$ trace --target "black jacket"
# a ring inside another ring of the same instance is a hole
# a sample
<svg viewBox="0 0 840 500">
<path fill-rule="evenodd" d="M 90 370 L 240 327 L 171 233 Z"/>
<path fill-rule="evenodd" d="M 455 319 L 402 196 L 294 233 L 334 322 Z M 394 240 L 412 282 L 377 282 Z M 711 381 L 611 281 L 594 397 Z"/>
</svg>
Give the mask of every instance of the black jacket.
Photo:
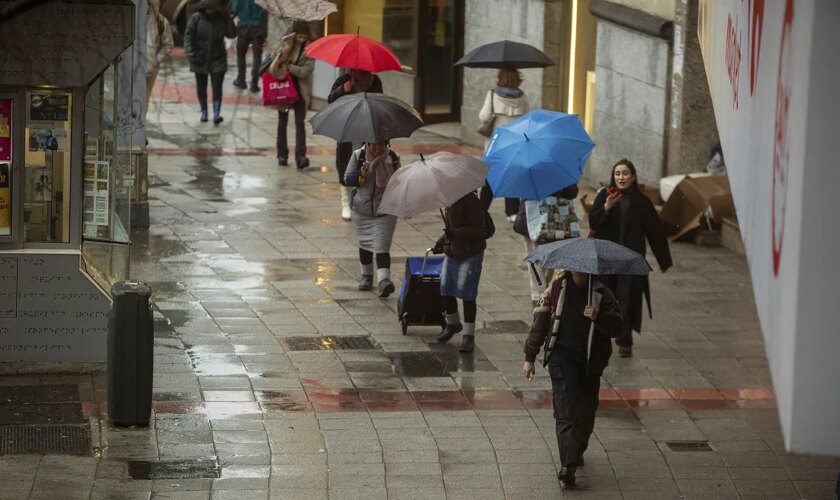
<svg viewBox="0 0 840 500">
<path fill-rule="evenodd" d="M 216 73 L 225 72 L 227 68 L 227 53 L 224 38 L 236 38 L 236 28 L 232 19 L 226 10 L 210 15 L 203 9 L 194 13 L 190 18 L 185 29 L 184 42 L 185 49 L 190 65 L 190 70 L 195 73 Z"/>
<path fill-rule="evenodd" d="M 445 234 L 439 238 L 435 246 L 435 250 L 442 250 L 445 255 L 454 260 L 463 261 L 481 253 L 485 250 L 486 246 L 484 210 L 477 196 L 472 191 L 444 210 L 444 221 L 446 229 Z"/>
<path fill-rule="evenodd" d="M 598 313 L 595 322 L 590 355 L 587 363 L 589 376 L 599 376 L 608 364 L 612 351 L 610 339 L 619 335 L 622 329 L 622 318 L 616 300 L 610 291 L 597 277 L 593 283 L 593 296 L 598 303 Z M 564 313 L 564 308 L 560 301 L 564 287 L 573 286 L 569 273 L 565 273 L 553 281 L 540 298 L 534 310 L 533 322 L 524 346 L 526 361 L 534 362 L 541 349 L 546 348 L 550 342 L 553 326 L 557 315 Z M 571 332 L 557 332 L 561 336 L 570 335 L 587 338 L 589 333 L 587 328 L 585 331 Z M 565 311 L 568 314 L 584 314 L 582 309 L 578 311 Z M 552 356 L 570 354 L 558 351 L 550 353 Z M 555 350 L 562 349 L 555 346 Z"/>
<path fill-rule="evenodd" d="M 596 196 L 589 214 L 590 227 L 595 238 L 604 239 L 621 244 L 645 256 L 648 242 L 661 269 L 666 270 L 673 265 L 667 239 L 658 214 L 649 198 L 635 188 L 622 194 L 624 199 L 608 211 L 604 210 L 608 190 L 603 190 Z M 634 330 L 641 331 L 642 309 L 642 295 L 647 300 L 649 316 L 652 316 L 648 276 L 620 276 L 612 280 L 607 281 L 619 301 L 625 323 Z"/>
</svg>

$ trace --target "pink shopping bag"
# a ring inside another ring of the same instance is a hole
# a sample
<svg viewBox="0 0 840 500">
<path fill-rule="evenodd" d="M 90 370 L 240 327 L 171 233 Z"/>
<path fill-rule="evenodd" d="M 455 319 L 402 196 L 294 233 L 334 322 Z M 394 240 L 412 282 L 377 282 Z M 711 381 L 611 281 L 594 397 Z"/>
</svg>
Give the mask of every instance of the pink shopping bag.
<svg viewBox="0 0 840 500">
<path fill-rule="evenodd" d="M 283 80 L 276 80 L 268 71 L 262 75 L 262 104 L 267 106 L 288 105 L 298 101 L 300 97 L 293 84 L 291 78 L 287 78 Z"/>
</svg>

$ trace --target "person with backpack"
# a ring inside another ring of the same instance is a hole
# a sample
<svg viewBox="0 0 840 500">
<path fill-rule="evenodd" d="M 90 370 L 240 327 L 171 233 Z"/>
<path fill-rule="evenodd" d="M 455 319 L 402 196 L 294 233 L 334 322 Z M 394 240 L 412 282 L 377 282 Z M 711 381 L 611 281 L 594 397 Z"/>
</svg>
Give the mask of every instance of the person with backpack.
<svg viewBox="0 0 840 500">
<path fill-rule="evenodd" d="M 446 343 L 457 333 L 462 332 L 462 340 L 459 351 L 463 353 L 473 352 L 475 347 L 474 339 L 477 310 L 477 296 L 487 238 L 491 237 L 494 229 L 487 213 L 475 192 L 470 192 L 443 211 L 445 230 L 433 248 L 433 253 L 445 253 L 441 274 L 440 294 L 444 302 L 446 325 L 436 339 L 441 343 Z M 458 297 L 463 301 L 464 321 L 461 323 L 457 301 Z"/>
<path fill-rule="evenodd" d="M 541 296 L 534 310 L 532 325 L 524 347 L 525 357 L 522 373 L 530 380 L 534 374 L 536 357 L 543 347 L 546 351 L 544 362 L 551 378 L 555 424 L 561 464 L 558 479 L 567 486 L 574 486 L 577 467 L 584 466 L 583 456 L 593 429 L 599 401 L 600 376 L 608 364 L 612 351 L 610 339 L 621 333 L 623 320 L 615 297 L 598 277 L 583 273 L 566 271 L 551 284 Z"/>
<path fill-rule="evenodd" d="M 390 278 L 390 266 L 391 262 L 390 249 L 397 218 L 388 214 L 380 214 L 378 210 L 387 184 L 393 173 L 401 166 L 399 156 L 391 150 L 389 144 L 386 142 L 364 145 L 352 153 L 343 180 L 346 185 L 353 187 L 351 198 L 351 220 L 355 229 L 359 243 L 359 254 L 361 273 L 358 290 L 363 291 L 371 290 L 373 286 L 373 261 L 375 256 L 377 268 L 378 296 L 384 299 L 396 290 Z"/>
</svg>

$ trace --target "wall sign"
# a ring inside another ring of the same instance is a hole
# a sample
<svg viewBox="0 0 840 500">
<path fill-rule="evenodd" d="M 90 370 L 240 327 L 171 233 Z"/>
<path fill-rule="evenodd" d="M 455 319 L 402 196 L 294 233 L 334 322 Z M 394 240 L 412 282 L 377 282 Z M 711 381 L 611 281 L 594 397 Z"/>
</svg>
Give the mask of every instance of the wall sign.
<svg viewBox="0 0 840 500">
<path fill-rule="evenodd" d="M 30 96 L 29 111 L 29 121 L 69 121 L 70 96 L 66 93 L 48 93 L 42 94 L 38 93 L 34 93 Z"/>
</svg>

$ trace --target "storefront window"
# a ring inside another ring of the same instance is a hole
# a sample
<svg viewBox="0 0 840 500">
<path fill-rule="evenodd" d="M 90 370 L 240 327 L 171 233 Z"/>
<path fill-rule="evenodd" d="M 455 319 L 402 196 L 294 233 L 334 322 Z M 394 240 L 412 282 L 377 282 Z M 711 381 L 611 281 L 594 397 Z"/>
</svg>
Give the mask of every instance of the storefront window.
<svg viewBox="0 0 840 500">
<path fill-rule="evenodd" d="M 27 145 L 25 153 L 24 186 L 24 206 L 25 238 L 26 242 L 46 242 L 69 243 L 70 219 L 70 164 L 72 96 L 69 92 L 33 90 L 26 93 L 26 126 L 25 130 Z"/>
<path fill-rule="evenodd" d="M 364 36 L 384 43 L 397 55 L 405 71 L 412 71 L 414 66 L 413 60 L 415 12 L 412 0 L 388 0 L 372 2 L 364 2 L 345 0 L 342 6 L 338 5 L 344 14 L 343 33 L 358 33 Z"/>
<path fill-rule="evenodd" d="M 121 99 L 131 98 L 130 81 L 126 92 L 119 81 L 123 67 L 123 62 L 111 66 L 87 89 L 85 96 L 85 119 L 83 176 L 82 231 L 82 255 L 86 272 L 107 291 L 114 282 L 128 279 L 129 214 L 132 161 L 130 138 L 133 129 L 129 118 L 124 124 L 121 115 Z M 125 145 L 126 129 L 128 138 Z M 132 74 L 128 71 L 129 80 Z"/>
<path fill-rule="evenodd" d="M 0 236 L 11 236 L 12 232 L 12 201 L 11 197 L 12 187 L 12 155 L 13 103 L 13 99 L 0 99 Z"/>
</svg>

